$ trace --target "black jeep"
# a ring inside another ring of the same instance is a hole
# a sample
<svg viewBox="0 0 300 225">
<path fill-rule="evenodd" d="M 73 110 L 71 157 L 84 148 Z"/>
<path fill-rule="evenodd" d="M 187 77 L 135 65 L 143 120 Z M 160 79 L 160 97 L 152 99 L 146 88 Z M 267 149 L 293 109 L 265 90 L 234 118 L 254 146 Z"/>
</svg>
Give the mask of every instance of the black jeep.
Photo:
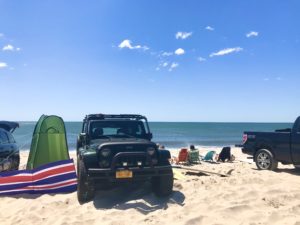
<svg viewBox="0 0 300 225">
<path fill-rule="evenodd" d="M 77 144 L 77 158 L 78 186 L 77 193 L 79 202 L 83 203 L 93 199 L 95 190 L 110 187 L 114 184 L 125 182 L 134 182 L 140 180 L 144 181 L 149 180 L 151 181 L 154 193 L 159 196 L 166 196 L 171 194 L 173 187 L 173 174 L 171 166 L 169 162 L 170 156 L 170 152 L 166 150 L 158 150 L 156 144 L 151 141 L 152 137 L 146 117 L 139 115 L 115 115 L 94 114 L 87 115 L 83 121 L 82 132 L 78 137 Z"/>
</svg>

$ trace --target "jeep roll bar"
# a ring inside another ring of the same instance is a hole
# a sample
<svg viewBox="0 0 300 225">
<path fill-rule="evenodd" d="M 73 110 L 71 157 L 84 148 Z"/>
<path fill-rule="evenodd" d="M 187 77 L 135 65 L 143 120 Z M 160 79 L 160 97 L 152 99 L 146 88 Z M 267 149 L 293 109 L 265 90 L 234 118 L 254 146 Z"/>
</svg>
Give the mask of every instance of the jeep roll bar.
<svg viewBox="0 0 300 225">
<path fill-rule="evenodd" d="M 148 119 L 144 116 L 135 114 L 89 114 L 88 116 L 87 114 L 84 120 L 97 120 L 114 119 L 127 119 L 138 120 L 142 120 L 142 119 L 146 120 Z"/>
<path fill-rule="evenodd" d="M 124 119 L 140 121 L 140 120 L 144 120 L 147 128 L 148 133 L 150 133 L 150 130 L 147 118 L 144 116 L 136 114 L 88 114 L 90 115 L 86 115 L 83 121 L 83 122 L 87 122 L 89 120 L 98 120 L 115 119 Z"/>
</svg>

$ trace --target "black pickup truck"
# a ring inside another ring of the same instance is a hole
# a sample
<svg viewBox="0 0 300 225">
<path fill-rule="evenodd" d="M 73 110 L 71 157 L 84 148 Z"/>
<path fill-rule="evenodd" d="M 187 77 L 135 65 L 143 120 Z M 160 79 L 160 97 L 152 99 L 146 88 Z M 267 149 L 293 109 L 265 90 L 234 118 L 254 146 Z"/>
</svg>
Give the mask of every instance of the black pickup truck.
<svg viewBox="0 0 300 225">
<path fill-rule="evenodd" d="M 294 164 L 295 168 L 300 168 L 300 117 L 298 117 L 295 122 L 292 128 L 277 130 L 274 132 L 244 132 L 243 139 L 243 143 L 238 147 L 242 147 L 242 152 L 253 156 L 253 158 L 259 170 L 276 170 L 279 161 L 283 164 Z"/>
</svg>

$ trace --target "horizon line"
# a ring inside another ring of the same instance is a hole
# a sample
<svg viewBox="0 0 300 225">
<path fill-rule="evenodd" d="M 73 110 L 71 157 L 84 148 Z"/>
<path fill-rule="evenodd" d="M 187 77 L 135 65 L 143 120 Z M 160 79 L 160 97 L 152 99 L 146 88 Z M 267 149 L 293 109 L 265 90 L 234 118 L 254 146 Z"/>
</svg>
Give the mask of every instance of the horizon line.
<svg viewBox="0 0 300 225">
<path fill-rule="evenodd" d="M 149 121 L 148 119 L 148 122 L 160 123 L 295 123 L 293 122 L 267 122 L 249 121 L 248 122 L 244 121 L 227 121 Z M 17 122 L 38 122 L 38 120 L 35 121 L 31 120 L 22 120 L 20 121 L 15 121 Z M 64 122 L 83 122 L 79 120 L 77 120 L 79 121 L 71 120 L 64 120 Z M 9 121 L 13 121 L 15 120 L 7 120 Z"/>
</svg>

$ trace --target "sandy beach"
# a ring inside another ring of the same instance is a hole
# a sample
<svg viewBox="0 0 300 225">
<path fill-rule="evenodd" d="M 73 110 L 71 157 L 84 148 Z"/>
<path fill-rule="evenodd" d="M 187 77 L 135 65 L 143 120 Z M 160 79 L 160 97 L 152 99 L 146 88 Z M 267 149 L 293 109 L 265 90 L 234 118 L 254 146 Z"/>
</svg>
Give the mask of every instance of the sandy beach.
<svg viewBox="0 0 300 225">
<path fill-rule="evenodd" d="M 0 0 L 0 225 L 300 225 L 300 0 L 255 1 L 167 0 L 160 1 L 146 0 L 92 0 L 88 1 L 38 0 Z M 241 148 L 256 159 L 243 153 Z"/>
<path fill-rule="evenodd" d="M 233 153 L 236 157 L 236 161 L 232 163 L 211 164 L 204 163 L 190 167 L 226 174 L 229 170 L 234 169 L 229 177 L 220 177 L 216 175 L 207 176 L 187 175 L 181 180 L 175 180 L 173 193 L 169 198 L 159 199 L 152 193 L 149 184 L 141 184 L 129 185 L 111 190 L 98 192 L 94 200 L 81 206 L 77 201 L 76 192 L 68 194 L 44 195 L 25 195 L 5 197 L 1 197 L 0 214 L 1 224 L 90 224 L 107 224 L 111 225 L 128 224 L 181 224 L 185 225 L 208 224 L 252 224 L 289 224 L 300 225 L 300 188 L 299 175 L 292 166 L 286 166 L 280 165 L 277 172 L 257 170 L 255 164 L 246 161 L 246 156 L 241 153 L 239 149 L 233 149 Z M 25 165 L 29 152 L 22 152 L 21 167 Z M 75 160 L 74 151 L 71 155 Z"/>
</svg>

